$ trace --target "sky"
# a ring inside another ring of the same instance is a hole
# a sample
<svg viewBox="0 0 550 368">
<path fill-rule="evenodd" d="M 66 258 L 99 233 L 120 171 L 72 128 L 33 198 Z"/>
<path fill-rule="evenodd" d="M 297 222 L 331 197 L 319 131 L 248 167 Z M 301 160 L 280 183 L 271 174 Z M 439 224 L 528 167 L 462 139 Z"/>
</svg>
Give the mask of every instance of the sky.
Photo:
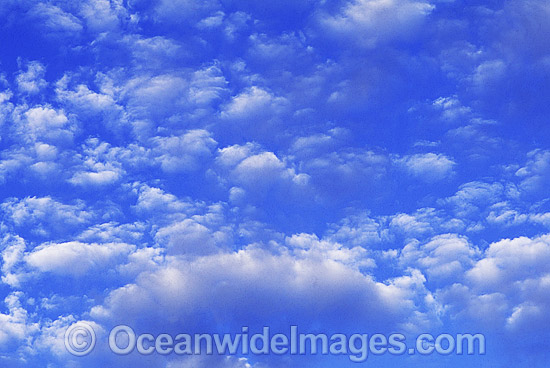
<svg viewBox="0 0 550 368">
<path fill-rule="evenodd" d="M 378 367 L 546 367 L 550 356 L 550 204 L 548 195 L 550 183 L 550 5 L 546 0 L 278 0 L 1 0 L 0 7 L 0 361 L 1 367 L 92 367 L 203 368 L 355 367 L 367 364 Z M 488 341 L 485 356 L 379 356 L 358 365 L 344 356 L 149 356 L 112 354 L 106 343 L 110 329 L 124 323 L 139 333 L 236 333 L 244 326 L 285 331 L 292 325 L 314 333 L 401 333 L 411 337 L 424 333 L 483 333 Z M 97 347 L 86 357 L 71 356 L 64 345 L 64 332 L 76 321 L 86 321 L 97 334 Z"/>
</svg>

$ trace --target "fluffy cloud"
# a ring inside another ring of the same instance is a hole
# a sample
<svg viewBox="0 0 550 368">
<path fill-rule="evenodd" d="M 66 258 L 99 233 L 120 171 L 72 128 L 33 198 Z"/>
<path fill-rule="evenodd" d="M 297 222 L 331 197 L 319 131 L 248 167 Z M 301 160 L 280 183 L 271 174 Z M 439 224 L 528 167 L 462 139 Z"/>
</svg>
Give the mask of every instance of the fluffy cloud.
<svg viewBox="0 0 550 368">
<path fill-rule="evenodd" d="M 29 13 L 30 17 L 39 21 L 39 26 L 42 26 L 47 33 L 52 36 L 56 36 L 60 35 L 65 36 L 72 36 L 82 31 L 83 27 L 81 21 L 75 16 L 52 4 L 47 4 L 43 2 L 38 2 L 31 10 Z"/>
<path fill-rule="evenodd" d="M 451 159 L 441 154 L 428 153 L 424 154 L 415 154 L 395 159 L 395 163 L 410 175 L 423 181 L 430 182 L 439 181 L 448 178 L 453 175 L 453 168 L 456 163 Z"/>
<path fill-rule="evenodd" d="M 180 136 L 164 137 L 156 137 L 152 139 L 156 147 L 152 150 L 157 157 L 156 159 L 160 164 L 163 170 L 170 173 L 185 171 L 194 171 L 201 167 L 201 163 L 208 159 L 212 154 L 212 150 L 216 147 L 217 143 L 206 130 L 191 130 Z"/>
<path fill-rule="evenodd" d="M 23 113 L 21 117 L 17 117 L 19 133 L 29 142 L 40 141 L 47 143 L 58 144 L 68 144 L 72 142 L 76 128 L 75 124 L 69 120 L 63 111 L 56 110 L 48 106 L 38 106 L 29 109 Z"/>
<path fill-rule="evenodd" d="M 429 1 L 401 0 L 354 0 L 346 3 L 338 15 L 322 15 L 321 22 L 327 31 L 339 36 L 351 39 L 357 44 L 363 47 L 372 48 L 381 43 L 397 39 L 403 39 L 409 37 L 417 30 L 417 26 L 433 11 L 434 7 Z"/>
<path fill-rule="evenodd" d="M 4 213 L 4 218 L 19 229 L 26 228 L 32 233 L 43 236 L 49 236 L 67 231 L 70 228 L 74 228 L 90 222 L 94 218 L 94 213 L 86 210 L 84 202 L 79 201 L 75 204 L 64 204 L 55 200 L 50 197 L 27 197 L 21 200 L 10 199 L 2 203 L 0 207 Z"/>
<path fill-rule="evenodd" d="M 544 275 L 546 271 L 546 265 L 550 258 L 550 238 L 547 234 L 540 237 L 532 239 L 524 237 L 512 239 L 505 239 L 490 245 L 490 247 L 486 250 L 484 258 L 477 262 L 474 268 L 468 272 L 468 276 L 479 288 L 495 288 L 499 290 L 505 290 L 512 282 L 538 276 Z"/>
<path fill-rule="evenodd" d="M 23 299 L 23 292 L 13 292 L 4 299 L 4 303 L 7 308 L 8 314 L 0 314 L 0 341 L 2 344 L 2 350 L 13 348 L 19 343 L 24 342 L 28 337 L 37 332 L 38 325 L 31 322 L 27 311 L 22 306 L 21 299 Z"/>
<path fill-rule="evenodd" d="M 232 98 L 230 102 L 223 108 L 221 115 L 222 119 L 231 119 L 243 121 L 249 124 L 254 124 L 258 123 L 262 120 L 270 117 L 270 115 L 277 114 L 283 112 L 288 102 L 285 98 L 276 96 L 269 92 L 257 86 L 253 86 Z"/>
<path fill-rule="evenodd" d="M 365 326 L 382 328 L 379 316 L 384 315 L 385 327 L 395 323 L 414 322 L 415 303 L 409 298 L 414 297 L 413 287 L 423 289 L 422 277 L 418 274 L 397 279 L 388 284 L 378 283 L 339 262 L 318 257 L 299 260 L 287 255 L 274 255 L 259 249 L 247 249 L 234 253 L 213 255 L 190 261 L 175 261 L 156 271 L 142 274 L 135 284 L 128 285 L 111 293 L 104 306 L 98 306 L 91 311 L 94 318 L 138 323 L 144 326 L 148 323 L 140 316 L 146 310 L 148 316 L 154 313 L 157 326 L 171 324 L 177 321 L 191 329 L 215 328 L 215 321 L 224 320 L 226 325 L 233 326 L 265 324 L 270 323 L 274 326 L 280 326 L 283 321 L 299 321 L 302 326 L 321 323 L 329 329 L 336 324 L 342 328 Z M 203 311 L 200 321 L 192 317 L 199 311 Z M 345 306 L 346 314 L 335 313 Z M 162 305 L 162 310 L 153 307 Z"/>
<path fill-rule="evenodd" d="M 309 176 L 303 173 L 297 174 L 294 168 L 290 167 L 272 152 L 261 152 L 260 148 L 252 144 L 234 145 L 219 150 L 219 154 L 216 161 L 222 171 L 229 173 L 229 178 L 232 182 L 241 186 L 254 192 L 266 192 L 272 190 L 274 191 L 288 187 L 300 188 L 306 186 L 309 180 Z"/>
<path fill-rule="evenodd" d="M 156 232 L 155 237 L 158 244 L 168 248 L 170 253 L 190 255 L 202 255 L 226 251 L 230 249 L 231 239 L 231 235 L 228 231 L 223 229 L 214 231 L 192 219 L 186 219 L 181 221 L 160 229 Z"/>
<path fill-rule="evenodd" d="M 521 184 L 521 188 L 527 192 L 533 192 L 539 190 L 546 185 L 550 180 L 550 151 L 536 150 L 528 153 L 528 160 L 525 166 L 517 170 L 516 175 L 517 176 L 522 179 Z"/>
<path fill-rule="evenodd" d="M 45 68 L 43 65 L 38 62 L 32 62 L 27 65 L 27 71 L 19 73 L 16 78 L 17 85 L 20 92 L 31 94 L 35 94 L 39 92 L 47 86 L 47 82 L 44 80 Z"/>
<path fill-rule="evenodd" d="M 83 277 L 89 272 L 96 272 L 105 270 L 108 267 L 116 264 L 126 257 L 135 249 L 135 246 L 122 243 L 103 243 L 103 244 L 72 242 L 64 243 L 49 243 L 41 245 L 25 256 L 25 261 L 31 266 L 42 272 L 49 272 L 64 276 Z"/>
<path fill-rule="evenodd" d="M 414 266 L 426 270 L 429 280 L 439 282 L 443 280 L 448 280 L 459 281 L 463 276 L 464 272 L 470 268 L 474 263 L 476 259 L 480 255 L 480 251 L 469 243 L 468 239 L 452 234 L 445 234 L 433 237 L 430 241 L 424 244 L 420 244 L 416 241 L 411 242 L 401 249 L 400 254 L 400 261 L 406 265 Z"/>
</svg>

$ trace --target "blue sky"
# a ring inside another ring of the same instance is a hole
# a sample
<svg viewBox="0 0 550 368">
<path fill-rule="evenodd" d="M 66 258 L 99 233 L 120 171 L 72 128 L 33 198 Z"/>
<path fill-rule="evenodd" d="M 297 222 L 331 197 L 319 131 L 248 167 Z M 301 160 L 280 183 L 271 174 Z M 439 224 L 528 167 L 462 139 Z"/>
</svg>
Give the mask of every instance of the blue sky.
<svg viewBox="0 0 550 368">
<path fill-rule="evenodd" d="M 432 334 L 478 332 L 488 337 L 486 356 L 373 357 L 366 363 L 382 367 L 545 367 L 549 358 L 550 274 L 550 129 L 548 124 L 550 89 L 550 4 L 542 0 L 477 1 L 433 0 L 307 0 L 296 1 L 206 0 L 3 0 L 0 4 L 0 366 L 5 367 L 95 367 L 99 366 L 268 368 L 275 367 L 355 367 L 346 357 L 242 357 L 115 356 L 104 345 L 110 328 L 123 322 L 141 333 L 237 332 L 244 326 L 286 331 L 292 323 L 312 332 Z M 62 344 L 65 328 L 83 319 L 98 332 L 98 347 L 84 359 L 70 356 Z"/>
</svg>

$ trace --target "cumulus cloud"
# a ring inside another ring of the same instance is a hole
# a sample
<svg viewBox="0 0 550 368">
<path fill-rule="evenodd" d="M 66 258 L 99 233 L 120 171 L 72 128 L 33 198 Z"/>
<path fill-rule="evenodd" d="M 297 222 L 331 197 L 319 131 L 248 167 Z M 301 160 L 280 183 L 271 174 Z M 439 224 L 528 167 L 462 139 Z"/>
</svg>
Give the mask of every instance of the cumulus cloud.
<svg viewBox="0 0 550 368">
<path fill-rule="evenodd" d="M 22 115 L 16 117 L 18 121 L 18 132 L 26 141 L 31 142 L 39 141 L 47 143 L 69 145 L 73 140 L 76 129 L 75 125 L 66 115 L 64 111 L 60 110 L 56 110 L 51 107 L 47 106 L 39 106 L 31 108 L 22 113 Z"/>
<path fill-rule="evenodd" d="M 83 153 L 77 157 L 81 160 L 81 164 L 74 169 L 76 169 L 72 177 L 67 180 L 73 185 L 87 187 L 92 186 L 104 186 L 113 184 L 119 180 L 123 175 L 124 171 L 122 164 L 118 159 L 117 155 L 119 151 L 111 148 L 110 144 L 103 142 L 96 138 L 89 138 L 83 146 Z"/>
<path fill-rule="evenodd" d="M 133 245 L 121 243 L 105 243 L 101 244 L 91 243 L 83 243 L 74 241 L 63 243 L 49 243 L 41 245 L 25 256 L 25 262 L 41 272 L 49 272 L 64 276 L 82 277 L 89 272 L 96 272 L 105 270 L 107 267 L 115 265 L 130 254 L 136 248 Z"/>
<path fill-rule="evenodd" d="M 546 272 L 546 265 L 550 257 L 550 239 L 548 234 L 540 237 L 532 239 L 526 237 L 522 237 L 513 239 L 506 239 L 491 244 L 485 252 L 485 257 L 475 264 L 472 270 L 468 271 L 468 276 L 476 286 L 482 288 L 493 287 L 497 289 L 504 290 L 509 286 L 511 282 L 544 275 Z"/>
<path fill-rule="evenodd" d="M 214 231 L 192 219 L 186 219 L 181 221 L 160 229 L 155 233 L 155 239 L 159 245 L 167 247 L 171 253 L 189 255 L 202 255 L 220 252 L 224 250 L 228 250 L 231 243 L 231 234 L 225 231 Z"/>
<path fill-rule="evenodd" d="M 344 37 L 363 47 L 373 48 L 380 43 L 386 42 L 396 39 L 403 39 L 411 36 L 416 30 L 418 26 L 435 8 L 430 1 L 400 0 L 354 0 L 345 3 L 339 15 L 323 15 L 320 22 L 327 31 L 340 37 Z"/>
<path fill-rule="evenodd" d="M 49 197 L 27 197 L 21 200 L 13 198 L 5 201 L 0 206 L 4 215 L 4 219 L 19 229 L 28 228 L 33 234 L 44 236 L 50 236 L 64 232 L 71 228 L 74 228 L 88 223 L 94 218 L 94 213 L 86 209 L 84 201 L 79 201 L 74 204 L 64 204 L 48 196 Z"/>
<path fill-rule="evenodd" d="M 380 319 L 373 316 L 384 316 L 386 326 L 413 318 L 415 307 L 411 285 L 422 288 L 423 281 L 420 275 L 406 276 L 386 284 L 378 283 L 339 262 L 320 257 L 299 259 L 286 255 L 274 255 L 259 249 L 248 249 L 233 253 L 212 255 L 191 261 L 176 261 L 156 271 L 142 274 L 135 284 L 128 285 L 111 293 L 105 304 L 92 309 L 93 318 L 109 320 L 123 320 L 141 324 L 146 323 L 139 315 L 144 311 L 155 314 L 157 324 L 170 324 L 177 320 L 192 329 L 215 328 L 210 324 L 222 317 L 226 325 L 239 326 L 272 323 L 272 326 L 279 326 L 283 320 L 299 320 L 301 325 L 307 326 L 313 323 L 323 323 L 328 328 L 336 322 L 341 328 L 362 325 L 379 326 Z M 346 314 L 339 313 L 337 323 L 333 314 L 345 306 Z M 191 316 L 201 310 L 203 317 L 199 321 Z M 163 305 L 162 311 L 155 312 L 154 305 Z"/>
<path fill-rule="evenodd" d="M 269 118 L 271 115 L 283 112 L 289 102 L 283 97 L 278 97 L 271 93 L 257 86 L 253 86 L 237 95 L 233 97 L 229 103 L 222 109 L 221 116 L 224 119 L 231 119 L 244 121 L 250 124 L 259 123 L 262 119 Z"/>
<path fill-rule="evenodd" d="M 459 236 L 455 234 L 446 234 L 433 237 L 429 242 L 422 244 L 417 241 L 411 242 L 401 249 L 400 254 L 400 262 L 407 265 L 425 269 L 430 280 L 437 282 L 444 280 L 448 280 L 459 281 L 463 276 L 465 271 L 472 267 L 475 261 L 480 256 L 480 251 L 475 246 L 471 245 L 467 238 Z"/>
<path fill-rule="evenodd" d="M 25 308 L 23 308 L 21 301 L 24 297 L 22 291 L 10 293 L 4 300 L 4 303 L 7 309 L 8 314 L 0 313 L 0 341 L 2 344 L 2 350 L 13 348 L 38 331 L 38 324 L 30 322 L 29 314 Z"/>
<path fill-rule="evenodd" d="M 47 82 L 44 80 L 45 68 L 41 63 L 35 61 L 28 63 L 27 67 L 27 71 L 19 73 L 16 78 L 17 85 L 20 92 L 31 94 L 35 94 L 39 92 L 47 86 Z"/>
<path fill-rule="evenodd" d="M 38 2 L 31 10 L 29 13 L 30 17 L 39 21 L 39 26 L 42 26 L 47 33 L 52 36 L 72 36 L 79 33 L 83 30 L 82 22 L 72 14 L 65 11 L 59 7 L 52 4 L 48 4 L 43 2 Z"/>
<path fill-rule="evenodd" d="M 525 166 L 517 170 L 515 174 L 518 177 L 522 179 L 520 186 L 525 192 L 533 192 L 540 189 L 550 181 L 550 151 L 540 150 L 536 150 L 528 153 L 528 160 Z"/>
<path fill-rule="evenodd" d="M 156 159 L 160 164 L 163 170 L 170 173 L 185 171 L 191 171 L 199 169 L 202 163 L 212 155 L 212 152 L 218 143 L 211 137 L 211 133 L 205 130 L 191 130 L 179 136 L 163 137 L 156 137 L 151 140 L 156 147 L 152 150 L 157 157 Z"/>
<path fill-rule="evenodd" d="M 423 181 L 430 182 L 439 181 L 450 177 L 454 174 L 453 167 L 457 164 L 451 159 L 443 154 L 428 153 L 424 154 L 416 154 L 394 159 L 397 166 L 401 168 L 410 175 Z"/>
<path fill-rule="evenodd" d="M 2 249 L 1 255 L 2 259 L 2 282 L 13 287 L 19 287 L 24 276 L 24 272 L 21 269 L 21 264 L 26 247 L 24 239 L 20 237 L 6 234 L 0 242 Z"/>
<path fill-rule="evenodd" d="M 222 172 L 229 172 L 229 179 L 233 182 L 247 189 L 257 192 L 261 191 L 265 192 L 269 190 L 277 190 L 283 187 L 293 187 L 297 188 L 304 187 L 308 184 L 309 176 L 303 173 L 296 173 L 296 170 L 288 165 L 272 152 L 262 152 L 259 146 L 249 143 L 245 145 L 234 145 L 220 149 L 216 161 Z"/>
</svg>

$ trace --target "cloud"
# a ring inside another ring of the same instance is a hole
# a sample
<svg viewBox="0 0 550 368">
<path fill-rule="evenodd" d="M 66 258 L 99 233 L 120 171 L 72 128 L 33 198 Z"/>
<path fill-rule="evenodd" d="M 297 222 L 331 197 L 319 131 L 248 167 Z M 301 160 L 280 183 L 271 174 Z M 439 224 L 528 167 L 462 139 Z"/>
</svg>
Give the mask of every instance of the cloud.
<svg viewBox="0 0 550 368">
<path fill-rule="evenodd" d="M 56 36 L 60 35 L 65 36 L 73 36 L 80 33 L 83 29 L 82 23 L 78 18 L 71 14 L 52 4 L 47 4 L 43 2 L 38 2 L 29 12 L 30 17 L 39 21 L 39 26 L 42 26 L 47 33 L 52 36 Z"/>
<path fill-rule="evenodd" d="M 441 204 L 447 204 L 451 205 L 454 211 L 459 218 L 469 218 L 477 214 L 493 204 L 501 201 L 506 192 L 504 186 L 500 183 L 491 183 L 477 182 L 464 183 L 460 186 L 458 191 L 452 196 L 440 201 Z"/>
<path fill-rule="evenodd" d="M 453 168 L 456 164 L 453 160 L 442 154 L 428 153 L 424 154 L 416 154 L 394 159 L 396 165 L 412 176 L 426 182 L 431 182 L 440 181 L 451 177 L 454 173 Z"/>
<path fill-rule="evenodd" d="M 550 182 L 550 151 L 540 150 L 536 150 L 528 153 L 528 160 L 525 166 L 517 170 L 515 174 L 518 177 L 522 179 L 520 186 L 521 189 L 528 193 L 533 193 L 542 189 Z"/>
<path fill-rule="evenodd" d="M 83 277 L 90 272 L 95 272 L 102 271 L 111 266 L 115 265 L 125 259 L 136 248 L 133 245 L 121 243 L 105 243 L 101 244 L 91 243 L 84 243 L 74 241 L 63 243 L 46 243 L 36 248 L 30 253 L 25 256 L 25 260 L 28 264 L 41 272 L 49 272 L 63 276 Z"/>
<path fill-rule="evenodd" d="M 239 120 L 252 124 L 258 123 L 262 120 L 268 118 L 272 115 L 282 113 L 286 108 L 288 101 L 283 97 L 278 97 L 271 93 L 257 86 L 253 86 L 233 97 L 229 103 L 222 109 L 221 116 L 224 119 Z"/>
<path fill-rule="evenodd" d="M 100 0 L 87 0 L 82 3 L 80 11 L 80 15 L 86 20 L 86 27 L 88 31 L 97 32 L 102 32 L 115 31 L 121 23 L 119 17 L 124 17 L 128 16 L 122 3 L 118 1 Z"/>
<path fill-rule="evenodd" d="M 95 217 L 93 211 L 86 210 L 86 204 L 82 201 L 78 201 L 74 204 L 64 204 L 48 196 L 46 197 L 29 197 L 19 200 L 14 198 L 4 201 L 0 206 L 4 215 L 4 219 L 20 230 L 29 229 L 32 234 L 43 236 L 51 236 L 55 234 L 63 233 L 88 223 Z"/>
<path fill-rule="evenodd" d="M 278 157 L 272 152 L 262 152 L 261 148 L 251 143 L 243 145 L 234 145 L 220 149 L 216 161 L 222 173 L 227 172 L 228 174 L 227 179 L 243 188 L 257 193 L 262 192 L 282 190 L 285 191 L 293 187 L 297 189 L 306 187 L 309 181 L 309 175 L 302 173 L 296 173 L 296 170 Z"/>
<path fill-rule="evenodd" d="M 151 140 L 156 147 L 152 150 L 156 156 L 156 160 L 160 163 L 162 169 L 166 172 L 171 173 L 185 171 L 193 171 L 199 169 L 204 162 L 212 155 L 212 151 L 218 143 L 211 137 L 211 133 L 205 130 L 190 130 L 180 136 L 162 137 L 156 137 Z"/>
<path fill-rule="evenodd" d="M 299 321 L 302 326 L 321 323 L 327 327 L 337 324 L 341 328 L 362 325 L 381 328 L 380 315 L 384 316 L 384 326 L 388 326 L 413 317 L 414 304 L 410 299 L 414 294 L 412 287 L 422 287 L 422 277 L 417 274 L 394 280 L 388 285 L 374 282 L 368 277 L 335 261 L 319 257 L 299 259 L 286 255 L 274 255 L 259 249 L 246 249 L 238 252 L 217 254 L 199 258 L 191 261 L 174 261 L 159 270 L 142 274 L 135 284 L 128 285 L 112 292 L 104 305 L 91 309 L 94 318 L 144 324 L 148 323 L 139 316 L 146 310 L 148 316 L 155 315 L 156 326 L 170 324 L 177 320 L 191 330 L 216 327 L 210 324 L 222 318 L 228 326 L 252 326 L 269 324 L 275 328 L 283 321 Z M 344 306 L 347 311 L 336 320 L 333 313 Z M 199 321 L 192 316 L 200 310 L 202 317 Z M 162 305 L 162 310 L 152 307 Z"/>
<path fill-rule="evenodd" d="M 24 277 L 24 273 L 20 269 L 26 247 L 24 239 L 18 236 L 6 234 L 0 242 L 2 249 L 1 258 L 2 256 L 2 282 L 13 287 L 20 287 L 21 282 Z"/>
<path fill-rule="evenodd" d="M 77 186 L 101 186 L 112 185 L 121 179 L 125 173 L 121 162 L 119 162 L 117 155 L 121 151 L 111 148 L 110 144 L 103 142 L 96 138 L 89 138 L 83 146 L 83 153 L 77 158 L 81 159 L 81 163 L 76 167 L 76 171 L 68 181 L 70 183 Z"/>
<path fill-rule="evenodd" d="M 209 14 L 215 13 L 219 6 L 217 1 L 213 0 L 200 1 L 198 0 L 160 0 L 155 10 L 156 19 L 163 22 L 172 23 L 189 24 L 191 21 L 200 19 L 200 17 Z"/>
<path fill-rule="evenodd" d="M 19 91 L 24 93 L 31 94 L 35 94 L 39 92 L 47 86 L 47 82 L 44 80 L 45 68 L 41 63 L 35 61 L 27 64 L 27 72 L 21 72 L 17 75 L 16 80 L 17 85 Z"/>
<path fill-rule="evenodd" d="M 38 326 L 30 322 L 28 313 L 22 306 L 21 299 L 23 299 L 23 293 L 19 291 L 17 292 L 13 292 L 6 296 L 4 303 L 8 312 L 7 314 L 0 314 L 0 341 L 3 350 L 16 348 L 17 344 L 22 342 L 29 336 L 37 332 Z"/>
<path fill-rule="evenodd" d="M 361 246 L 350 247 L 346 247 L 341 244 L 333 242 L 329 240 L 320 239 L 315 235 L 302 233 L 287 237 L 285 241 L 288 246 L 292 247 L 294 255 L 299 259 L 329 260 L 336 261 L 351 267 L 375 267 L 374 261 L 367 257 L 367 250 Z"/>
<path fill-rule="evenodd" d="M 459 236 L 455 234 L 444 234 L 433 237 L 429 242 L 422 244 L 418 241 L 414 241 L 408 244 L 400 250 L 400 262 L 410 267 L 417 267 L 426 271 L 429 280 L 438 283 L 452 280 L 454 282 L 460 281 L 463 276 L 465 271 L 469 269 L 474 265 L 475 261 L 480 255 L 480 251 L 475 246 L 471 245 L 467 238 Z"/>
<path fill-rule="evenodd" d="M 539 237 L 532 239 L 525 237 L 521 237 L 513 239 L 505 239 L 491 244 L 485 252 L 485 257 L 476 263 L 472 270 L 468 271 L 467 275 L 478 288 L 495 288 L 498 290 L 506 290 L 510 284 L 512 282 L 546 274 L 545 266 L 550 259 L 550 238 L 547 234 Z"/>
<path fill-rule="evenodd" d="M 45 106 L 39 106 L 28 109 L 22 115 L 16 116 L 18 125 L 17 124 L 18 133 L 28 142 L 42 141 L 46 143 L 66 145 L 72 143 L 76 131 L 76 127 L 72 121 L 66 116 L 64 111 L 60 110 L 56 110 L 47 105 Z"/>
<path fill-rule="evenodd" d="M 350 39 L 354 43 L 366 48 L 373 48 L 379 44 L 398 39 L 406 39 L 415 33 L 422 22 L 435 8 L 429 1 L 401 0 L 353 0 L 345 3 L 338 15 L 328 15 L 322 14 L 320 20 L 324 30 L 335 36 Z"/>
<path fill-rule="evenodd" d="M 520 349 L 530 360 L 516 365 L 545 366 L 548 357 L 537 347 L 549 340 L 550 283 L 549 260 L 550 203 L 546 189 L 550 183 L 547 117 L 549 50 L 548 3 L 538 0 L 462 4 L 448 0 L 226 1 L 170 0 L 0 0 L 2 51 L 0 66 L 0 268 L 5 300 L 0 307 L 1 366 L 43 366 L 254 367 L 339 365 L 308 356 L 297 362 L 218 357 L 116 357 L 101 343 L 87 359 L 70 358 L 62 342 L 65 329 L 76 320 L 89 320 L 102 340 L 108 327 L 125 322 L 140 332 L 235 332 L 245 325 L 286 329 L 291 324 L 321 332 L 484 332 L 494 354 L 479 359 L 489 366 L 509 366 Z M 427 363 L 403 357 L 407 367 L 443 363 L 440 356 Z M 444 364 L 451 367 L 462 363 L 450 355 Z"/>
<path fill-rule="evenodd" d="M 231 234 L 226 231 L 214 231 L 192 219 L 186 219 L 181 221 L 160 229 L 156 232 L 155 237 L 157 244 L 167 248 L 171 254 L 198 255 L 204 255 L 228 250 L 231 243 Z"/>
<path fill-rule="evenodd" d="M 156 213 L 184 213 L 192 209 L 194 205 L 193 204 L 179 199 L 175 196 L 173 194 L 167 193 L 163 190 L 159 188 L 150 187 L 147 185 L 136 186 L 137 186 L 135 190 L 138 194 L 137 203 L 135 207 L 139 211 L 145 212 L 149 215 L 153 215 Z"/>
</svg>

